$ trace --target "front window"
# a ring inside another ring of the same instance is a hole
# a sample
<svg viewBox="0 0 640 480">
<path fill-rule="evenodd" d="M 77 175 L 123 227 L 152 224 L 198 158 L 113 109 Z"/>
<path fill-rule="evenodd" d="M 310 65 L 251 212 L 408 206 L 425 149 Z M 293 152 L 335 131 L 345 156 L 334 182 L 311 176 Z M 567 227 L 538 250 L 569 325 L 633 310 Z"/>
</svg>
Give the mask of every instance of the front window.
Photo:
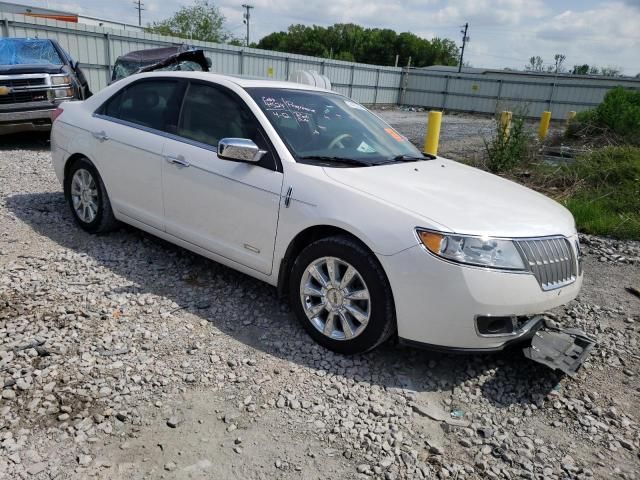
<svg viewBox="0 0 640 480">
<path fill-rule="evenodd" d="M 261 88 L 247 89 L 282 138 L 297 161 L 308 163 L 357 165 L 368 166 L 399 161 L 416 160 L 426 158 L 406 138 L 361 105 L 337 94 L 291 89 Z"/>
<path fill-rule="evenodd" d="M 63 61 L 58 52 L 50 40 L 30 39 L 0 39 L 0 65 L 24 65 L 45 64 L 62 65 Z"/>
</svg>

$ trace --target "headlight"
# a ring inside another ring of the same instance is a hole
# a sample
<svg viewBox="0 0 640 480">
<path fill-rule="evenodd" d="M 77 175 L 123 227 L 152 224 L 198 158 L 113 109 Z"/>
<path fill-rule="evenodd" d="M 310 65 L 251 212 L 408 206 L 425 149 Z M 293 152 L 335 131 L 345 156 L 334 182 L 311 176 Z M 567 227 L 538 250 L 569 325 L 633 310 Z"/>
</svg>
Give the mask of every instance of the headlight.
<svg viewBox="0 0 640 480">
<path fill-rule="evenodd" d="M 64 85 L 69 84 L 71 83 L 71 79 L 69 76 L 65 75 L 60 75 L 56 76 L 52 76 L 51 79 L 53 85 Z"/>
<path fill-rule="evenodd" d="M 65 98 L 72 97 L 74 94 L 74 89 L 72 88 L 68 88 L 66 89 L 55 89 L 54 94 L 55 98 Z"/>
<path fill-rule="evenodd" d="M 499 269 L 516 270 L 525 270 L 525 266 L 520 254 L 512 241 L 487 237 L 479 237 L 451 234 L 422 230 L 417 230 L 418 236 L 423 244 L 429 251 L 438 256 L 458 263 Z"/>
</svg>

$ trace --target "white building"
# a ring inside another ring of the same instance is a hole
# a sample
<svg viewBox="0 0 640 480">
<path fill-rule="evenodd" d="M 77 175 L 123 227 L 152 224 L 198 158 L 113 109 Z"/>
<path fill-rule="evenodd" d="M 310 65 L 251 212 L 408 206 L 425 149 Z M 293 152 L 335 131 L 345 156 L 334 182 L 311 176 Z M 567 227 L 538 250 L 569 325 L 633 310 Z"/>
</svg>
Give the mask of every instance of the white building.
<svg viewBox="0 0 640 480">
<path fill-rule="evenodd" d="M 122 30 L 135 31 L 144 31 L 144 28 L 140 26 L 112 20 L 107 20 L 76 13 L 13 3 L 0 1 L 0 12 L 4 12 L 24 15 L 29 17 L 46 18 L 63 21 Z"/>
</svg>

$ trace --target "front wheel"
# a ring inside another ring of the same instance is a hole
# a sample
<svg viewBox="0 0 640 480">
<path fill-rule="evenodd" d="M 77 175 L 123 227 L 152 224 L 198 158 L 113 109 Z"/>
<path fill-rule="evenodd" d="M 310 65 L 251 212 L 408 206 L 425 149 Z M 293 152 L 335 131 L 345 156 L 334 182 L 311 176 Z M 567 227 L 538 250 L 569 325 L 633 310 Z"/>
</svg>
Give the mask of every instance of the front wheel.
<svg viewBox="0 0 640 480">
<path fill-rule="evenodd" d="M 289 292 L 293 310 L 307 332 L 320 344 L 336 352 L 350 354 L 365 352 L 374 348 L 390 337 L 395 327 L 394 306 L 390 287 L 384 271 L 373 254 L 356 241 L 346 236 L 335 236 L 314 241 L 302 251 L 294 263 L 290 278 Z"/>
</svg>

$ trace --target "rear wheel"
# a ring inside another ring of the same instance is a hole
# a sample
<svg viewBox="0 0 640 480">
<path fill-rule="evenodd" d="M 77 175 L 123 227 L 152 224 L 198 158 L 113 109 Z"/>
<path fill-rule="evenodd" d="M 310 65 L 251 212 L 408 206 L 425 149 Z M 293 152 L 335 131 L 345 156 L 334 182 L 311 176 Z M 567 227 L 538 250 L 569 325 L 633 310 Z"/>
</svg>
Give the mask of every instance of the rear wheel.
<svg viewBox="0 0 640 480">
<path fill-rule="evenodd" d="M 94 165 L 87 158 L 80 158 L 73 162 L 65 178 L 65 194 L 75 220 L 80 227 L 91 233 L 103 233 L 113 230 L 117 225 L 106 190 L 101 178 Z"/>
<path fill-rule="evenodd" d="M 356 241 L 344 235 L 322 239 L 312 243 L 302 251 L 294 263 L 290 279 L 290 300 L 296 315 L 304 327 L 316 341 L 327 348 L 341 353 L 352 354 L 371 350 L 386 340 L 393 332 L 395 326 L 394 307 L 390 287 L 383 271 L 375 256 Z"/>
</svg>

